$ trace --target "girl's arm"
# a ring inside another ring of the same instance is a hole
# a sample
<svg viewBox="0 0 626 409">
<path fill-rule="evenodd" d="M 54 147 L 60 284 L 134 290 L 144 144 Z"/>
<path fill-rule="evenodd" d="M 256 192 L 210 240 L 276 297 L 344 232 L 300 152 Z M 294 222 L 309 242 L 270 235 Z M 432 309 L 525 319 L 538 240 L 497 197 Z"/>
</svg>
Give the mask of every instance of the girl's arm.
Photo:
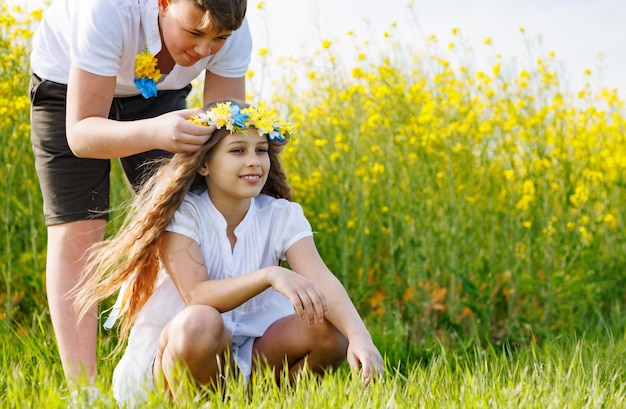
<svg viewBox="0 0 626 409">
<path fill-rule="evenodd" d="M 296 273 L 283 267 L 275 266 L 264 268 L 244 275 L 211 281 L 199 246 L 194 240 L 184 235 L 172 232 L 164 232 L 163 237 L 163 242 L 161 250 L 161 258 L 164 265 L 183 299 L 187 305 L 202 304 L 211 306 L 222 312 L 228 311 L 237 307 L 266 289 L 272 287 L 290 299 L 302 319 L 308 318 L 310 322 L 323 320 L 326 307 L 324 297 L 317 287 L 307 279 Z"/>
<path fill-rule="evenodd" d="M 366 382 L 370 381 L 372 376 L 383 372 L 384 365 L 380 353 L 373 343 L 370 335 L 357 311 L 340 281 L 335 276 L 326 266 L 318 252 L 312 237 L 307 237 L 298 241 L 288 249 L 286 255 L 291 268 L 295 271 L 313 282 L 320 290 L 328 301 L 327 319 L 348 339 L 349 343 L 347 359 L 352 369 L 357 370 L 362 369 L 362 375 Z"/>
</svg>

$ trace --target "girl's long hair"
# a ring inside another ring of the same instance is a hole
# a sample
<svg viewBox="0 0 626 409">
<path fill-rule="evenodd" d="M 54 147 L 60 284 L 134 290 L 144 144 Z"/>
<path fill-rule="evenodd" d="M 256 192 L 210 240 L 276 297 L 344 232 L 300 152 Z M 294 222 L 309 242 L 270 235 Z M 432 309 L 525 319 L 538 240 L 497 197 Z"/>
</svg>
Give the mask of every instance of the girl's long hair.
<svg viewBox="0 0 626 409">
<path fill-rule="evenodd" d="M 120 333 L 122 340 L 126 338 L 139 312 L 153 292 L 160 268 L 160 250 L 163 232 L 189 191 L 206 185 L 204 178 L 197 173 L 209 153 L 223 137 L 230 133 L 224 129 L 219 129 L 213 133 L 201 150 L 191 154 L 174 154 L 171 159 L 164 159 L 143 185 L 130 204 L 127 214 L 121 227 L 116 235 L 94 245 L 90 250 L 83 272 L 83 278 L 73 291 L 76 298 L 75 305 L 82 318 L 93 304 L 114 294 L 126 282 L 130 287 L 130 296 L 126 303 L 126 309 L 121 318 Z M 270 166 L 267 181 L 261 192 L 273 197 L 292 200 L 292 191 L 287 181 L 276 152 L 269 148 Z M 238 104 L 243 108 L 249 105 L 237 100 L 226 100 Z M 119 342 L 114 352 L 120 351 L 123 342 Z M 214 102 L 206 106 L 205 109 L 215 106 Z"/>
</svg>

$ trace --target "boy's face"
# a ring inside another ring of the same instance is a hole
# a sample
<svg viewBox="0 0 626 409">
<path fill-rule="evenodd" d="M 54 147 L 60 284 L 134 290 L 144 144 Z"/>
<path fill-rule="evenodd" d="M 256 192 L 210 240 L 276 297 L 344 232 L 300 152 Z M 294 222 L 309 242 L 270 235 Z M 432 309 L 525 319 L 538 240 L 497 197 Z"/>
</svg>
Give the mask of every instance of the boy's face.
<svg viewBox="0 0 626 409">
<path fill-rule="evenodd" d="M 232 31 L 219 31 L 211 25 L 204 27 L 203 21 L 206 12 L 190 1 L 179 1 L 159 0 L 160 16 L 159 20 L 162 39 L 173 60 L 181 66 L 191 66 L 201 59 L 218 52 L 224 45 Z"/>
</svg>

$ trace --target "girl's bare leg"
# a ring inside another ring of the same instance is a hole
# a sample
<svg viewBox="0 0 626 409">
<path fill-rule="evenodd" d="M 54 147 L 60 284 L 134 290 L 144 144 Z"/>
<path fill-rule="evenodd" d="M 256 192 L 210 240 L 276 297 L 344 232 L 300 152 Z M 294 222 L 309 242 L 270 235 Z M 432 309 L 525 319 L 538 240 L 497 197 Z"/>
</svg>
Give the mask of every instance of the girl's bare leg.
<svg viewBox="0 0 626 409">
<path fill-rule="evenodd" d="M 321 324 L 311 324 L 295 315 L 291 315 L 280 320 L 270 326 L 264 335 L 255 341 L 253 352 L 254 360 L 254 368 L 267 362 L 274 370 L 277 381 L 286 363 L 291 379 L 306 366 L 315 373 L 321 374 L 328 369 L 336 369 L 342 364 L 346 357 L 348 341 L 331 323 L 326 320 Z"/>
<path fill-rule="evenodd" d="M 182 370 L 186 371 L 197 384 L 215 387 L 224 366 L 224 360 L 232 343 L 230 333 L 225 329 L 221 315 L 217 310 L 211 307 L 202 305 L 193 305 L 187 307 L 171 320 L 164 329 L 161 336 L 153 369 L 154 380 L 164 380 L 163 391 L 168 391 L 177 397 L 177 388 L 181 381 Z"/>
</svg>

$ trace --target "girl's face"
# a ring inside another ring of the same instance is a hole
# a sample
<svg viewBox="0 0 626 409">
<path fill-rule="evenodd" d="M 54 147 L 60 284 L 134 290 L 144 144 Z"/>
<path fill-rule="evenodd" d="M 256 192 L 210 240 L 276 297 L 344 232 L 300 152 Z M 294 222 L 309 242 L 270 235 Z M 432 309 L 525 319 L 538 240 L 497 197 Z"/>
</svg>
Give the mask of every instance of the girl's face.
<svg viewBox="0 0 626 409">
<path fill-rule="evenodd" d="M 187 0 L 178 1 L 168 0 L 159 0 L 160 20 L 159 18 L 162 39 L 173 60 L 181 66 L 191 66 L 201 59 L 218 52 L 223 46 L 233 31 L 219 31 L 210 24 L 208 28 L 203 26 L 205 11 L 195 5 L 195 3 Z"/>
<path fill-rule="evenodd" d="M 243 133 L 235 132 L 222 138 L 212 150 L 198 172 L 205 177 L 210 194 L 213 201 L 236 200 L 248 199 L 258 196 L 266 182 L 270 167 L 269 144 L 266 137 L 260 137 L 256 129 L 248 127 Z"/>
</svg>

